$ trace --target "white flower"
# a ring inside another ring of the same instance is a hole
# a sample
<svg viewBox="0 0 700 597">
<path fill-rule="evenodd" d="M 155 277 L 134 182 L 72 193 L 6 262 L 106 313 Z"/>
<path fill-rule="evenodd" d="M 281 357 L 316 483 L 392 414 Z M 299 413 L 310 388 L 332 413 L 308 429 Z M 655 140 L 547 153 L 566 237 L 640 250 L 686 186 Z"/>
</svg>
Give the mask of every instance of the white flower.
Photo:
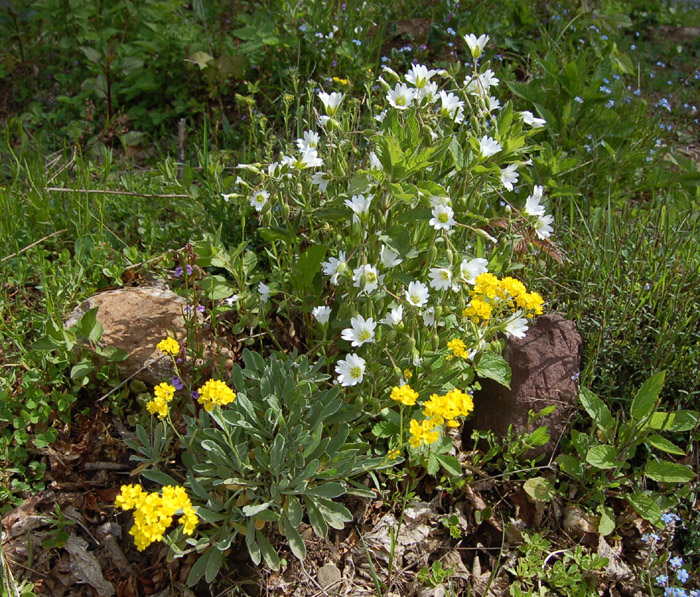
<svg viewBox="0 0 700 597">
<path fill-rule="evenodd" d="M 320 140 L 320 136 L 315 132 L 311 130 L 306 130 L 303 137 L 296 140 L 297 147 L 302 152 L 309 148 L 316 149 Z"/>
<path fill-rule="evenodd" d="M 326 115 L 321 115 L 318 117 L 318 121 L 321 126 L 325 127 L 331 119 L 331 117 Z"/>
<path fill-rule="evenodd" d="M 536 128 L 540 128 L 546 126 L 546 120 L 541 118 L 534 117 L 534 115 L 529 111 L 521 111 L 520 115 L 525 123 Z"/>
<path fill-rule="evenodd" d="M 403 306 L 399 305 L 388 312 L 384 319 L 379 322 L 388 326 L 393 327 L 397 326 L 401 322 L 403 315 Z"/>
<path fill-rule="evenodd" d="M 517 164 L 511 164 L 505 168 L 501 170 L 500 180 L 503 185 L 507 190 L 512 191 L 513 189 L 513 185 L 518 182 L 519 174 L 517 171 Z"/>
<path fill-rule="evenodd" d="M 373 150 L 369 155 L 369 162 L 371 170 L 376 170 L 383 171 L 383 166 L 381 162 Z"/>
<path fill-rule="evenodd" d="M 260 282 L 257 288 L 258 291 L 260 295 L 263 302 L 267 302 L 269 298 L 270 294 L 270 288 L 266 285 L 264 283 Z"/>
<path fill-rule="evenodd" d="M 436 290 L 443 290 L 450 289 L 452 285 L 452 273 L 449 269 L 443 268 L 431 268 L 429 274 L 431 279 L 430 284 L 431 287 Z"/>
<path fill-rule="evenodd" d="M 437 100 L 438 94 L 438 86 L 436 82 L 429 82 L 425 87 L 418 89 L 416 97 L 416 101 L 424 105 L 432 104 Z"/>
<path fill-rule="evenodd" d="M 509 337 L 513 337 L 521 339 L 525 337 L 525 333 L 528 329 L 528 319 L 519 316 L 522 315 L 522 311 L 517 311 L 506 323 L 505 328 L 505 332 Z"/>
<path fill-rule="evenodd" d="M 222 199 L 226 202 L 229 202 L 231 198 L 236 196 L 236 193 L 232 193 L 224 194 L 226 193 L 221 193 L 221 195 Z"/>
<path fill-rule="evenodd" d="M 343 273 L 347 270 L 346 255 L 345 251 L 340 251 L 338 258 L 331 257 L 328 261 L 320 263 L 324 274 L 331 277 L 330 284 L 337 285 L 339 276 L 345 274 Z"/>
<path fill-rule="evenodd" d="M 301 157 L 294 162 L 294 167 L 299 170 L 301 170 L 323 166 L 323 160 L 319 157 L 315 148 L 309 147 L 303 150 Z"/>
<path fill-rule="evenodd" d="M 281 174 L 282 164 L 279 162 L 271 162 L 268 166 L 268 174 L 271 178 L 275 178 L 279 175 Z"/>
<path fill-rule="evenodd" d="M 413 355 L 412 359 L 412 362 L 413 366 L 417 368 L 422 366 L 423 358 L 420 357 L 417 352 Z"/>
<path fill-rule="evenodd" d="M 475 284 L 475 279 L 481 274 L 487 272 L 488 261 L 483 258 L 476 258 L 468 261 L 465 258 L 460 265 L 460 275 L 468 284 Z"/>
<path fill-rule="evenodd" d="M 262 190 L 256 192 L 250 197 L 249 201 L 250 205 L 254 207 L 256 211 L 260 212 L 264 207 L 266 203 L 270 196 L 269 192 Z"/>
<path fill-rule="evenodd" d="M 451 202 L 449 196 L 431 196 L 429 199 L 432 208 L 439 206 L 450 206 Z"/>
<path fill-rule="evenodd" d="M 376 267 L 369 265 L 363 265 L 353 270 L 353 286 L 357 288 L 361 288 L 362 291 L 369 294 L 378 288 L 380 280 Z M 365 278 L 364 286 L 361 286 L 363 274 Z"/>
<path fill-rule="evenodd" d="M 439 112 L 442 117 L 454 120 L 458 123 L 462 122 L 464 118 L 463 109 L 464 103 L 459 97 L 452 93 L 447 93 L 444 91 L 440 91 L 441 108 Z"/>
<path fill-rule="evenodd" d="M 381 112 L 381 113 L 374 116 L 374 119 L 378 122 L 380 123 L 383 122 L 386 116 L 387 112 L 387 110 L 386 109 Z"/>
<path fill-rule="evenodd" d="M 425 327 L 431 327 L 435 322 L 435 307 L 429 307 L 423 311 L 422 315 Z"/>
<path fill-rule="evenodd" d="M 545 207 L 539 204 L 543 196 L 543 186 L 539 185 L 535 185 L 532 194 L 526 198 L 526 204 L 524 210 L 523 210 L 526 215 L 537 217 L 542 217 L 545 213 Z"/>
<path fill-rule="evenodd" d="M 428 287 L 421 282 L 413 281 L 409 285 L 405 295 L 407 299 L 413 306 L 421 307 L 425 305 L 430 295 Z"/>
<path fill-rule="evenodd" d="M 540 215 L 534 225 L 535 231 L 538 238 L 543 240 L 549 237 L 553 231 L 551 224 L 554 219 L 552 215 Z"/>
<path fill-rule="evenodd" d="M 486 44 L 489 41 L 490 37 L 484 34 L 477 38 L 475 34 L 468 34 L 463 36 L 464 39 L 471 51 L 472 57 L 477 60 L 481 55 Z"/>
<path fill-rule="evenodd" d="M 232 307 L 234 303 L 238 301 L 240 299 L 239 298 L 238 294 L 234 294 L 229 297 L 223 300 L 228 307 Z"/>
<path fill-rule="evenodd" d="M 372 194 L 368 194 L 366 198 L 363 194 L 358 195 L 353 195 L 350 200 L 345 200 L 344 204 L 354 212 L 353 221 L 358 222 L 362 215 L 368 212 L 373 196 Z"/>
<path fill-rule="evenodd" d="M 406 75 L 405 80 L 419 89 L 424 88 L 428 83 L 432 76 L 439 72 L 436 70 L 428 70 L 425 66 L 416 64 L 412 66 Z"/>
<path fill-rule="evenodd" d="M 493 96 L 489 96 L 486 103 L 487 103 L 488 109 L 488 110 L 492 112 L 496 111 L 501 108 L 501 105 L 499 100 Z"/>
<path fill-rule="evenodd" d="M 365 360 L 352 352 L 345 359 L 340 361 L 336 364 L 335 371 L 338 375 L 338 382 L 343 386 L 353 386 L 361 382 L 362 382 L 365 370 Z"/>
<path fill-rule="evenodd" d="M 403 259 L 399 258 L 398 254 L 390 248 L 383 244 L 380 254 L 380 258 L 382 265 L 386 268 L 391 268 L 396 266 L 403 262 Z"/>
<path fill-rule="evenodd" d="M 318 186 L 321 192 L 326 192 L 327 188 L 330 181 L 330 177 L 328 173 L 321 171 L 316 171 L 312 176 L 311 180 L 312 184 Z"/>
<path fill-rule="evenodd" d="M 331 311 L 331 307 L 327 306 L 318 306 L 313 308 L 312 314 L 318 322 L 322 325 L 324 325 L 328 323 Z"/>
<path fill-rule="evenodd" d="M 470 94 L 485 96 L 491 87 L 499 85 L 499 80 L 491 69 L 487 69 L 486 71 L 475 76 L 469 75 L 465 77 L 464 84 L 466 86 L 465 91 Z"/>
<path fill-rule="evenodd" d="M 490 136 L 485 135 L 479 140 L 480 146 L 480 152 L 483 158 L 487 158 L 501 151 L 502 147 L 499 143 Z"/>
<path fill-rule="evenodd" d="M 402 83 L 397 83 L 394 89 L 387 92 L 387 98 L 391 106 L 400 110 L 405 110 L 410 106 L 415 96 L 415 90 Z"/>
<path fill-rule="evenodd" d="M 433 218 L 430 219 L 429 223 L 437 230 L 445 230 L 449 231 L 456 222 L 453 217 L 454 213 L 451 207 L 444 205 L 438 205 L 433 208 L 432 212 Z"/>
<path fill-rule="evenodd" d="M 350 341 L 353 347 L 358 347 L 367 342 L 372 343 L 375 336 L 374 331 L 377 325 L 372 318 L 365 319 L 361 314 L 356 317 L 351 318 L 351 327 L 342 330 L 341 337 L 343 340 Z"/>
<path fill-rule="evenodd" d="M 319 92 L 319 97 L 323 103 L 326 114 L 329 117 L 333 117 L 343 99 L 343 94 L 336 92 L 329 94 L 325 92 Z"/>
</svg>

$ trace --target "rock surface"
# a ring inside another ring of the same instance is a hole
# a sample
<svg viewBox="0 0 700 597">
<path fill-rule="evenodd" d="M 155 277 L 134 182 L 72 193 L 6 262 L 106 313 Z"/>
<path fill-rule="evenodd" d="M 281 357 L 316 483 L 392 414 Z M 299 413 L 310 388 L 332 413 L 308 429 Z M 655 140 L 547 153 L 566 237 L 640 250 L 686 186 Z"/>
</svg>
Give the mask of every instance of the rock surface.
<svg viewBox="0 0 700 597">
<path fill-rule="evenodd" d="M 104 329 L 100 344 L 106 346 L 113 346 L 124 349 L 130 356 L 118 365 L 123 379 L 133 375 L 147 383 L 154 385 L 168 379 L 172 374 L 171 361 L 156 349 L 156 344 L 166 336 L 174 336 L 180 342 L 187 336 L 183 312 L 187 304 L 185 300 L 168 289 L 153 287 L 134 287 L 103 292 L 88 299 L 75 309 L 70 318 L 66 323 L 66 327 L 73 325 L 90 309 L 98 308 L 97 319 Z"/>
<path fill-rule="evenodd" d="M 567 432 L 570 418 L 574 408 L 578 391 L 578 380 L 582 342 L 574 323 L 558 315 L 544 315 L 537 318 L 523 339 L 512 338 L 507 340 L 504 356 L 509 362 L 512 373 L 510 390 L 491 380 L 479 380 L 483 388 L 474 395 L 474 416 L 465 423 L 463 441 L 465 446 L 472 445 L 471 430 L 490 430 L 502 437 L 506 437 L 509 426 L 518 434 L 528 433 L 543 425 L 547 426 L 550 437 L 549 442 L 530 451 L 526 456 L 531 457 L 545 453 L 551 455 L 555 450 L 563 434 Z M 529 426 L 528 421 L 529 411 L 538 412 L 551 405 L 557 406 L 554 412 Z"/>
</svg>

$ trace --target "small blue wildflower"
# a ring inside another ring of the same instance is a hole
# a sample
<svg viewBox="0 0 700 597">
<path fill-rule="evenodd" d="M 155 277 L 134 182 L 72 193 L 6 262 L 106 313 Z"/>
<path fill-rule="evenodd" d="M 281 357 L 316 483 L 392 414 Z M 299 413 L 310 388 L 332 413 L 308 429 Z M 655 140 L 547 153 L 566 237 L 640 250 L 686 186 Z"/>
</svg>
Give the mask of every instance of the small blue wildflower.
<svg viewBox="0 0 700 597">
<path fill-rule="evenodd" d="M 602 79 L 602 80 L 605 85 L 608 85 L 610 83 L 609 79 L 605 78 Z"/>
<path fill-rule="evenodd" d="M 389 61 L 389 58 L 386 56 L 382 56 L 381 58 L 381 62 L 385 63 Z"/>
<path fill-rule="evenodd" d="M 181 389 L 185 386 L 184 385 L 181 379 L 177 376 L 173 376 L 170 381 L 177 391 Z"/>
<path fill-rule="evenodd" d="M 668 524 L 676 522 L 680 522 L 680 517 L 676 514 L 672 512 L 669 512 L 662 514 L 661 518 L 664 523 Z"/>
<path fill-rule="evenodd" d="M 640 89 L 636 89 L 633 93 L 633 95 L 638 96 L 640 96 L 641 92 L 641 90 Z"/>
<path fill-rule="evenodd" d="M 686 109 L 689 109 L 689 104 L 686 102 L 684 105 L 685 110 Z"/>
<path fill-rule="evenodd" d="M 448 47 L 454 47 L 454 42 L 448 42 Z"/>
<path fill-rule="evenodd" d="M 613 77 L 615 80 L 619 80 L 621 79 L 620 75 L 616 74 L 614 74 Z"/>
<path fill-rule="evenodd" d="M 672 111 L 671 105 L 670 104 L 667 98 L 661 98 L 656 104 L 657 107 L 661 107 L 666 108 L 669 112 Z"/>
<path fill-rule="evenodd" d="M 626 103 L 629 104 L 631 103 L 631 98 L 627 97 L 625 100 Z"/>
<path fill-rule="evenodd" d="M 687 570 L 685 569 L 680 569 L 676 571 L 676 576 L 679 582 L 684 583 L 689 579 L 689 574 Z"/>
<path fill-rule="evenodd" d="M 672 80 L 668 80 L 667 83 L 669 85 L 673 85 L 673 81 Z"/>
<path fill-rule="evenodd" d="M 631 50 L 634 51 L 636 50 L 637 46 L 634 44 L 633 43 L 630 47 Z"/>
<path fill-rule="evenodd" d="M 602 93 L 610 94 L 612 93 L 610 89 L 606 86 L 604 85 L 600 87 L 599 91 L 604 92 Z"/>
<path fill-rule="evenodd" d="M 675 557 L 674 557 L 669 560 L 669 564 L 672 568 L 676 569 L 677 568 L 681 568 L 683 565 L 683 560 L 681 557 L 677 556 Z"/>
<path fill-rule="evenodd" d="M 651 537 L 657 541 L 661 540 L 660 539 L 660 538 L 657 534 L 653 533 L 652 532 Z M 651 284 L 646 284 L 644 288 L 647 291 L 651 290 L 652 287 Z"/>
<path fill-rule="evenodd" d="M 585 148 L 587 152 L 591 152 L 592 148 L 591 149 L 591 145 L 587 144 L 584 144 L 584 150 Z"/>
<path fill-rule="evenodd" d="M 578 381 L 580 377 L 580 372 L 576 372 L 571 376 L 571 380 L 574 381 Z"/>
<path fill-rule="evenodd" d="M 657 138 L 655 141 L 655 144 L 657 147 L 662 145 L 662 143 L 661 139 Z"/>
<path fill-rule="evenodd" d="M 611 108 L 615 105 L 615 101 L 611 99 L 606 102 L 606 107 Z"/>
<path fill-rule="evenodd" d="M 663 574 L 658 576 L 655 578 L 657 585 L 663 587 L 667 585 L 668 580 L 668 576 Z"/>
<path fill-rule="evenodd" d="M 573 99 L 577 102 L 581 104 L 585 101 L 579 96 L 577 96 Z"/>
<path fill-rule="evenodd" d="M 449 26 L 446 30 L 446 33 L 450 35 L 455 36 L 456 34 L 455 30 L 450 27 Z"/>
<path fill-rule="evenodd" d="M 352 42 L 354 44 L 357 46 L 363 45 L 362 44 L 361 40 L 357 39 L 353 39 Z"/>
<path fill-rule="evenodd" d="M 307 30 L 307 25 L 305 24 L 303 24 L 299 26 L 299 30 L 302 32 L 306 32 Z"/>
<path fill-rule="evenodd" d="M 650 78 L 653 78 L 651 79 L 655 78 L 655 74 L 654 72 L 650 72 L 650 75 L 649 73 Z"/>
<path fill-rule="evenodd" d="M 200 313 L 204 313 L 206 309 L 205 308 L 203 305 L 199 304 L 198 306 L 197 304 L 196 310 Z"/>
<path fill-rule="evenodd" d="M 656 64 L 656 66 L 658 66 L 662 68 L 665 68 L 666 65 L 661 61 L 657 61 Z"/>
<path fill-rule="evenodd" d="M 655 533 L 646 533 L 642 535 L 641 540 L 646 543 L 648 543 L 652 541 L 659 541 L 660 539 L 659 535 Z M 645 286 L 645 290 L 650 290 L 652 285 L 648 284 Z"/>
<path fill-rule="evenodd" d="M 608 36 L 606 35 L 601 35 L 601 40 L 606 41 L 608 40 Z"/>
</svg>

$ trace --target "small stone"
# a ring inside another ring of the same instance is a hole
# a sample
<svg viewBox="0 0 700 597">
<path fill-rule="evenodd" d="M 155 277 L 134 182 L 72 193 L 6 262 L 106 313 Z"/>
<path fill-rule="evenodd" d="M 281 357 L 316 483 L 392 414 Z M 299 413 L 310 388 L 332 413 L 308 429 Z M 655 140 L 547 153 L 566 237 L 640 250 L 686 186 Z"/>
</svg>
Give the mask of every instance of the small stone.
<svg viewBox="0 0 700 597">
<path fill-rule="evenodd" d="M 341 580 L 342 576 L 341 572 L 335 564 L 331 563 L 327 563 L 318 570 L 317 576 L 317 580 L 320 586 L 325 589 Z"/>
</svg>

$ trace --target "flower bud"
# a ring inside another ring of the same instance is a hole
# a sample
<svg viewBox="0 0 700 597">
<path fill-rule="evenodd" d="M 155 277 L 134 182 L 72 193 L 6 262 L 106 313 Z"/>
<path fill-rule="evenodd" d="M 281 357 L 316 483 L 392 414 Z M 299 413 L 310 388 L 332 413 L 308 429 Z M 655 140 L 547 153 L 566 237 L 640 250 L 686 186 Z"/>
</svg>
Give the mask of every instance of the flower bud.
<svg viewBox="0 0 700 597">
<path fill-rule="evenodd" d="M 432 346 L 433 350 L 437 351 L 439 348 L 440 344 L 440 340 L 439 335 L 435 333 L 432 338 Z"/>
</svg>

